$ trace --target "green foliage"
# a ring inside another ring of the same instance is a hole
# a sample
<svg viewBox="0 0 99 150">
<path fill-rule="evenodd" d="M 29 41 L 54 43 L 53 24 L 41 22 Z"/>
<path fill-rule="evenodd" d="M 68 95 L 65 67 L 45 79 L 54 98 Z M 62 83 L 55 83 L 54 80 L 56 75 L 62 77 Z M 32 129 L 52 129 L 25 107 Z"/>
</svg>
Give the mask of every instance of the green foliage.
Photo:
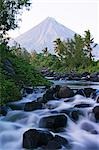
<svg viewBox="0 0 99 150">
<path fill-rule="evenodd" d="M 17 13 L 18 15 L 24 6 L 27 7 L 31 6 L 30 5 L 30 2 L 29 1 L 31 0 L 0 0 L 0 30 L 3 31 L 4 34 L 6 30 L 7 31 L 11 29 L 15 29 L 18 25 L 17 22 L 18 24 L 17 20 L 18 22 L 17 17 Z"/>
<path fill-rule="evenodd" d="M 21 95 L 20 90 L 18 86 L 16 86 L 15 81 L 10 79 L 5 80 L 5 77 L 1 77 L 0 84 L 1 82 L 0 90 L 1 94 L 0 92 L 0 105 L 4 104 L 10 101 L 15 101 L 20 99 L 21 97 Z"/>
<path fill-rule="evenodd" d="M 62 64 L 66 66 L 67 71 L 75 70 L 75 71 L 79 69 L 77 68 L 81 68 L 84 69 L 90 66 L 92 67 L 92 52 L 93 48 L 97 46 L 97 44 L 94 44 L 93 38 L 91 38 L 91 34 L 89 30 L 87 31 L 85 31 L 85 36 L 83 37 L 79 35 L 75 34 L 73 39 L 68 39 L 65 41 L 61 41 L 59 38 L 54 41 L 55 45 L 55 52 L 60 60 L 61 60 Z"/>
<path fill-rule="evenodd" d="M 43 54 L 38 54 L 34 53 L 33 58 L 32 56 L 31 63 L 32 65 L 37 67 L 38 69 L 42 69 L 43 67 L 48 68 L 57 72 L 69 72 L 75 70 L 73 71 L 82 72 L 86 71 L 91 72 L 97 72 L 95 71 L 99 70 L 99 66 L 98 62 L 94 62 L 91 57 L 90 59 L 91 54 L 88 53 L 92 53 L 93 48 L 97 45 L 95 44 L 94 43 L 92 37 L 91 39 L 91 34 L 89 30 L 87 31 L 85 31 L 85 36 L 83 37 L 77 34 L 75 34 L 73 39 L 68 39 L 65 41 L 61 41 L 59 38 L 54 41 L 55 49 L 54 48 L 56 55 L 52 55 L 49 53 L 47 48 L 44 49 Z M 89 44 L 89 48 L 88 46 Z M 91 52 L 90 50 L 91 48 Z"/>
<path fill-rule="evenodd" d="M 19 53 L 16 54 L 15 48 L 13 52 L 12 48 L 11 50 L 8 50 L 8 46 L 7 48 L 6 44 L 0 44 L 0 52 L 1 56 L 0 67 L 1 72 L 0 81 L 1 84 L 0 89 L 1 93 L 0 94 L 0 103 L 6 103 L 10 101 L 14 101 L 19 99 L 21 98 L 21 94 L 20 91 L 22 87 L 27 86 L 34 86 L 32 87 L 39 85 L 50 85 L 51 83 L 42 76 L 30 63 L 30 61 L 28 61 L 28 55 L 23 55 L 23 52 L 20 48 L 20 56 Z M 7 61 L 7 63 L 10 62 L 10 66 L 7 64 L 4 63 Z M 9 72 L 10 70 L 10 74 Z"/>
<path fill-rule="evenodd" d="M 42 68 L 51 68 L 49 69 L 54 70 L 58 71 L 58 69 L 62 67 L 62 65 L 60 61 L 56 55 L 53 55 L 49 53 L 50 54 L 46 55 L 44 53 L 36 54 L 35 52 L 35 57 L 33 54 L 33 57 L 31 59 L 31 64 L 32 66 L 37 68 L 38 70 L 42 70 Z"/>
<path fill-rule="evenodd" d="M 84 48 L 85 51 L 90 60 L 91 61 L 93 57 L 92 53 L 93 47 L 94 49 L 97 45 L 98 44 L 94 43 L 94 37 L 93 39 L 89 30 L 87 31 L 85 31 L 84 44 L 85 47 Z"/>
</svg>

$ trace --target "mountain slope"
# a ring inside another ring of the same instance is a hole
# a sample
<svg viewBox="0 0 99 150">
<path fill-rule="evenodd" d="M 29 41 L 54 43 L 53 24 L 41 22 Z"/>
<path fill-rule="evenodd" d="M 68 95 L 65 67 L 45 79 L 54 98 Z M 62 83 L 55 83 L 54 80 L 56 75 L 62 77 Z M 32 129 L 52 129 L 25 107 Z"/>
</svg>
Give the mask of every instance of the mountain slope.
<svg viewBox="0 0 99 150">
<path fill-rule="evenodd" d="M 26 48 L 29 51 L 37 50 L 35 51 L 40 52 L 46 47 L 48 47 L 51 51 L 51 53 L 54 46 L 53 41 L 57 38 L 61 38 L 61 40 L 67 39 L 68 38 L 72 38 L 75 33 L 71 30 L 67 28 L 61 24 L 56 21 L 55 19 L 49 17 L 47 18 L 38 25 L 28 31 L 15 39 L 16 42 L 20 43 L 21 46 Z"/>
</svg>

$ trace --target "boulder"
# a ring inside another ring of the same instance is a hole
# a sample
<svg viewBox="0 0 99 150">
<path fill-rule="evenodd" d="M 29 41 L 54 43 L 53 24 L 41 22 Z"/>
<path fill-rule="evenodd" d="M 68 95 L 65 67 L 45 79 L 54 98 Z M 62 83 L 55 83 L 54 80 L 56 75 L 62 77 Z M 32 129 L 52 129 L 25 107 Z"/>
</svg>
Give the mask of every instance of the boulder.
<svg viewBox="0 0 99 150">
<path fill-rule="evenodd" d="M 13 110 L 24 110 L 24 107 L 25 103 L 8 103 L 7 106 L 8 106 Z"/>
<path fill-rule="evenodd" d="M 89 88 L 85 88 L 83 89 L 78 89 L 76 93 L 74 94 L 77 95 L 77 94 L 87 97 L 91 97 L 96 90 L 97 89 Z"/>
<path fill-rule="evenodd" d="M 53 150 L 60 149 L 63 147 L 61 146 L 68 147 L 69 145 L 67 139 L 65 139 L 65 138 L 58 135 L 54 135 L 56 136 L 52 139 L 54 140 L 49 141 L 47 145 L 48 146 L 43 147 L 47 150 Z"/>
<path fill-rule="evenodd" d="M 72 120 L 76 121 L 80 118 L 79 117 L 80 114 L 78 110 L 73 110 L 70 114 L 71 119 L 74 119 Z"/>
<path fill-rule="evenodd" d="M 59 143 L 64 146 L 67 146 L 69 143 L 67 139 L 58 135 L 55 135 L 54 141 L 55 140 Z"/>
<path fill-rule="evenodd" d="M 84 92 L 86 97 L 90 97 L 93 93 L 94 91 L 95 93 L 95 89 L 91 88 L 84 88 Z"/>
<path fill-rule="evenodd" d="M 24 133 L 23 136 L 23 148 L 30 149 L 32 149 L 40 147 L 44 145 L 47 145 L 49 141 L 53 139 L 53 135 L 48 131 L 38 130 L 34 129 L 30 129 Z"/>
<path fill-rule="evenodd" d="M 24 111 L 31 111 L 39 109 L 42 109 L 42 103 L 41 102 L 33 101 L 31 102 L 26 103 L 24 107 Z"/>
<path fill-rule="evenodd" d="M 66 86 L 60 88 L 58 94 L 57 92 L 57 97 L 60 98 L 67 98 L 75 96 L 74 95 L 74 94 L 73 90 Z"/>
<path fill-rule="evenodd" d="M 99 121 L 99 106 L 95 106 L 93 109 L 93 111 L 96 121 Z"/>
<path fill-rule="evenodd" d="M 47 90 L 45 94 L 43 96 L 42 103 L 45 103 L 49 101 L 50 100 L 54 100 L 55 98 L 56 93 L 59 91 L 60 87 L 60 85 L 56 85 L 56 86 L 51 88 Z"/>
<path fill-rule="evenodd" d="M 75 95 L 79 94 L 78 95 L 86 96 L 83 89 L 78 89 L 75 94 Z"/>
<path fill-rule="evenodd" d="M 50 141 L 49 141 L 47 145 L 47 146 L 44 147 L 45 150 L 57 150 L 58 148 L 58 150 L 62 148 L 62 146 L 59 142 L 54 139 Z"/>
<path fill-rule="evenodd" d="M 57 131 L 63 129 L 65 126 L 66 128 L 67 122 L 67 116 L 64 114 L 59 114 L 55 115 L 52 115 L 41 118 L 39 122 L 39 127 L 43 128 L 47 128 L 53 130 L 53 131 Z"/>
</svg>

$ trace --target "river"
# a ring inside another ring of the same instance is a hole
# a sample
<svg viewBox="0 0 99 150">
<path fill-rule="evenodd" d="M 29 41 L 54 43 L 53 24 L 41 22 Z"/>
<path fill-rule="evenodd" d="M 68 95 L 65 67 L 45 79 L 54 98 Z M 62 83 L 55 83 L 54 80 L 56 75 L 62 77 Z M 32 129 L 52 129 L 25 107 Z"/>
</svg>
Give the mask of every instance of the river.
<svg viewBox="0 0 99 150">
<path fill-rule="evenodd" d="M 1 116 L 0 119 L 0 150 L 25 150 L 22 148 L 23 134 L 23 133 L 29 129 L 35 128 L 39 130 L 39 126 L 38 126 L 40 118 L 44 117 L 42 116 L 50 115 L 52 110 L 53 111 L 58 111 L 63 109 L 70 108 L 79 103 L 80 102 L 84 102 L 92 105 L 90 106 L 92 107 L 82 108 L 81 109 L 81 110 L 84 114 L 84 116 L 80 116 L 79 120 L 76 122 L 71 119 L 68 116 L 68 125 L 65 129 L 64 132 L 57 133 L 55 134 L 60 135 L 64 137 L 70 141 L 71 145 L 72 145 L 70 149 L 73 150 L 99 150 L 99 123 L 96 123 L 94 119 L 92 114 L 90 113 L 93 107 L 97 105 L 99 105 L 99 103 L 96 103 L 94 99 L 90 98 L 88 98 L 78 95 L 76 95 L 73 101 L 64 102 L 64 99 L 59 100 L 51 101 L 48 102 L 48 106 L 52 106 L 52 109 L 49 109 L 49 107 L 45 107 L 45 109 L 37 110 L 29 112 L 26 112 L 22 110 L 9 110 L 9 111 L 6 116 Z M 66 81 L 59 80 L 61 81 L 54 81 L 53 80 L 54 84 L 67 85 L 73 89 L 77 89 L 87 87 L 91 87 L 95 89 L 99 89 L 99 83 L 88 82 L 70 81 L 64 82 Z M 26 97 L 24 97 L 19 101 L 13 103 L 16 104 L 23 104 L 27 102 L 30 102 L 37 99 L 37 98 L 42 96 L 44 92 L 42 88 L 38 88 L 36 91 Z M 90 124 L 94 129 L 97 133 L 98 134 L 93 134 L 88 131 L 87 131 L 82 127 L 84 123 Z M 66 150 L 66 146 L 65 149 L 63 146 L 62 150 Z"/>
</svg>

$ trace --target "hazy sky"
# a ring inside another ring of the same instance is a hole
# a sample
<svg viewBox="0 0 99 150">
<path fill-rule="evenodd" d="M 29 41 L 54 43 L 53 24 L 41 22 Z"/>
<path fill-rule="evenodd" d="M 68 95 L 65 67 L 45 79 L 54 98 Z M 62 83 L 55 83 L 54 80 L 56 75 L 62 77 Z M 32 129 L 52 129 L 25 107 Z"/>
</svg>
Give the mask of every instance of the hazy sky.
<svg viewBox="0 0 99 150">
<path fill-rule="evenodd" d="M 67 27 L 80 34 L 84 34 L 84 31 L 88 29 L 90 29 L 91 32 L 95 40 L 95 42 L 98 42 L 99 44 L 99 0 L 30 0 L 32 1 L 32 5 L 30 11 L 26 11 L 24 10 L 22 17 L 22 21 L 20 24 L 20 28 L 13 32 L 9 32 L 12 37 L 15 37 L 25 32 L 33 27 L 49 16 L 54 18 L 59 22 Z"/>
</svg>

